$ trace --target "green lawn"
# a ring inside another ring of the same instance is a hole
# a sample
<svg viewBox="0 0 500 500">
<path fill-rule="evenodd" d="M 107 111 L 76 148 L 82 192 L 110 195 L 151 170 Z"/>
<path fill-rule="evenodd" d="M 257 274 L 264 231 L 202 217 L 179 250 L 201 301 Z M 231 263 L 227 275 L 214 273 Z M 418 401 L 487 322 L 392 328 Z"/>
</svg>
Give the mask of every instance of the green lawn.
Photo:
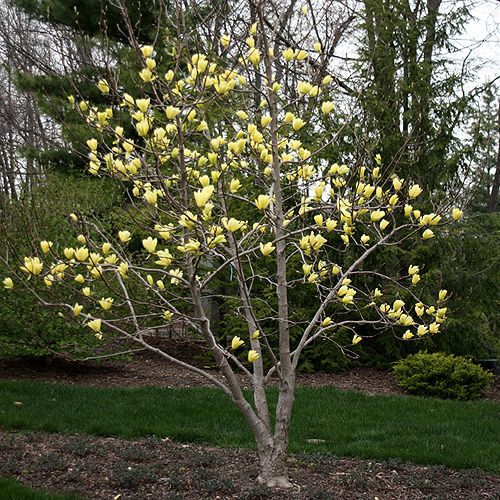
<svg viewBox="0 0 500 500">
<path fill-rule="evenodd" d="M 81 497 L 74 495 L 61 495 L 32 489 L 24 486 L 14 480 L 0 477 L 0 498 L 3 500 L 79 500 Z"/>
<path fill-rule="evenodd" d="M 369 396 L 353 392 L 342 392 L 330 387 L 316 388 L 302 388 L 297 390 L 290 444 L 290 452 L 318 452 L 383 460 L 393 458 L 425 464 L 440 464 L 456 468 L 478 468 L 500 474 L 500 405 L 492 402 L 460 402 L 408 397 Z M 229 399 L 217 389 L 203 388 L 169 389 L 151 388 L 121 389 L 102 389 L 35 383 L 0 381 L 0 424 L 1 428 L 68 433 L 79 433 L 130 438 L 145 436 L 169 437 L 177 441 L 203 442 L 222 446 L 241 447 L 254 447 L 253 439 L 238 412 Z M 321 444 L 309 444 L 305 441 L 312 438 L 326 440 Z M 22 402 L 23 406 L 15 406 L 16 401 Z"/>
</svg>

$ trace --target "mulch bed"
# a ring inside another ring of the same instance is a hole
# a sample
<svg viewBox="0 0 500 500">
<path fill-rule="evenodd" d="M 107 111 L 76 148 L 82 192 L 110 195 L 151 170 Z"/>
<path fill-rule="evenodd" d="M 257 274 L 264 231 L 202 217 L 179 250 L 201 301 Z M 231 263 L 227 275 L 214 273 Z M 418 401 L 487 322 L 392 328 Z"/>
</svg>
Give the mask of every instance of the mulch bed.
<svg viewBox="0 0 500 500">
<path fill-rule="evenodd" d="M 165 361 L 157 355 L 148 351 L 141 351 L 126 361 L 115 361 L 108 359 L 100 361 L 75 362 L 62 359 L 53 359 L 42 365 L 39 360 L 26 358 L 20 359 L 0 359 L 0 379 L 31 380 L 100 387 L 140 387 L 147 386 L 170 387 L 184 387 L 211 386 L 210 382 L 202 376 Z M 329 373 L 297 374 L 297 384 L 317 387 L 326 385 L 338 387 L 343 390 L 356 390 L 372 395 L 399 395 L 404 393 L 390 373 L 372 368 L 362 367 L 342 373 Z M 167 352 L 176 354 L 179 359 L 199 365 L 195 357 L 200 351 L 200 347 L 193 343 L 172 342 L 164 342 L 162 346 Z M 486 399 L 500 401 L 500 378 L 496 377 L 492 386 L 486 395 Z M 223 377 L 214 369 L 211 374 L 222 381 Z M 242 377 L 242 382 L 245 386 L 248 381 Z"/>
<path fill-rule="evenodd" d="M 347 458 L 337 458 L 325 454 L 292 456 L 289 461 L 291 482 L 296 486 L 291 490 L 271 490 L 255 485 L 258 464 L 255 452 L 248 450 L 222 449 L 213 447 L 173 443 L 167 439 L 145 439 L 130 441 L 114 438 L 92 438 L 87 436 L 34 433 L 20 433 L 0 431 L 0 475 L 13 477 L 30 486 L 62 492 L 78 492 L 85 498 L 106 499 L 118 498 L 122 500 L 163 499 L 318 499 L 428 499 L 463 499 L 498 498 L 500 478 L 477 470 L 453 470 L 440 466 L 422 466 L 395 461 L 381 462 Z"/>
<path fill-rule="evenodd" d="M 76 435 L 7 432 L 0 429 L 0 476 L 13 477 L 30 486 L 62 492 L 77 492 L 85 498 L 100 499 L 225 499 L 364 499 L 464 499 L 499 498 L 500 478 L 478 470 L 454 470 L 439 466 L 421 466 L 398 461 L 380 462 L 349 458 L 336 458 L 328 454 L 296 455 L 290 458 L 290 477 L 295 486 L 294 490 L 272 491 L 255 485 L 258 463 L 255 452 L 248 450 L 220 449 L 214 447 L 175 443 L 167 439 L 144 439 L 132 441 L 115 438 L 98 438 Z M 57 360 L 41 365 L 39 361 L 26 359 L 0 360 L 0 379 L 31 380 L 100 387 L 137 387 L 153 385 L 163 387 L 191 387 L 210 384 L 205 378 L 168 363 L 148 352 L 141 352 L 128 361 L 76 362 Z M 390 373 L 368 368 L 363 368 L 340 374 L 299 374 L 297 383 L 310 386 L 332 385 L 344 390 L 358 390 L 370 394 L 403 394 Z M 500 386 L 498 378 L 486 398 L 500 401 Z M 187 353 L 193 353 L 193 346 L 180 346 Z"/>
</svg>

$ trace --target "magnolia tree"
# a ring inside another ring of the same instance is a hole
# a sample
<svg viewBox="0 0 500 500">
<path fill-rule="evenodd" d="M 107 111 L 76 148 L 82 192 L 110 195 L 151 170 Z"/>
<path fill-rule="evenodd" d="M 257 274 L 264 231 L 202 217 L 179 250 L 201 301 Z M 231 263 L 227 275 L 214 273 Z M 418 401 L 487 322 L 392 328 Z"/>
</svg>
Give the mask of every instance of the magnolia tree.
<svg viewBox="0 0 500 500">
<path fill-rule="evenodd" d="M 380 154 L 364 165 L 326 159 L 342 128 L 333 118 L 332 77 L 326 73 L 324 41 L 318 39 L 324 31 L 306 7 L 281 13 L 264 2 L 251 6 L 252 21 L 239 21 L 246 29 L 206 39 L 206 52 L 191 53 L 180 35 L 167 66 L 158 46 L 135 46 L 141 64 L 135 96 L 124 92 L 117 80 L 99 80 L 98 87 L 109 100 L 109 106 L 96 107 L 82 98 L 68 97 L 94 131 L 88 141 L 89 173 L 98 177 L 110 176 L 124 182 L 130 195 L 127 213 L 114 234 L 107 234 L 97 221 L 70 213 L 74 228 L 73 244 L 59 249 L 49 241 L 41 241 L 37 254 L 26 256 L 3 282 L 6 289 L 22 287 L 36 294 L 38 287 L 70 287 L 82 293 L 78 303 L 47 303 L 70 320 L 83 323 L 99 340 L 117 334 L 162 356 L 166 360 L 203 376 L 232 398 L 255 437 L 260 463 L 258 482 L 270 486 L 289 486 L 286 465 L 289 429 L 294 399 L 296 369 L 302 352 L 319 337 L 333 339 L 340 328 L 353 331 L 351 350 L 363 339 L 363 332 L 388 329 L 407 342 L 438 333 L 446 317 L 446 290 L 436 291 L 435 301 L 423 304 L 419 267 L 406 262 L 405 272 L 393 277 L 369 267 L 373 253 L 411 238 L 416 242 L 432 238 L 436 228 L 462 216 L 460 209 L 424 213 L 419 206 L 420 186 L 385 169 Z M 207 345 L 223 377 L 180 360 L 149 343 L 148 331 L 182 322 Z M 227 281 L 229 273 L 237 287 L 233 313 L 242 317 L 245 327 L 230 339 L 215 330 L 206 309 L 209 299 L 217 295 L 216 280 Z M 295 318 L 291 297 L 300 289 L 317 300 L 309 317 Z M 283 16 L 302 36 L 299 46 L 286 46 L 281 33 Z M 270 406 L 265 389 L 272 379 L 279 389 L 276 406 Z M 253 400 L 246 398 L 241 385 L 252 385 Z"/>
</svg>

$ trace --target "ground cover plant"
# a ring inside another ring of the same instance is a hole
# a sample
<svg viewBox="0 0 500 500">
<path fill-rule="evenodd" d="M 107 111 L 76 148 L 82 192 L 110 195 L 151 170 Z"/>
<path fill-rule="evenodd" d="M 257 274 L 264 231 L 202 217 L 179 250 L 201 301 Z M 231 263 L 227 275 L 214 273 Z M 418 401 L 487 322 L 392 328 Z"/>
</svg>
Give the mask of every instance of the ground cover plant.
<svg viewBox="0 0 500 500">
<path fill-rule="evenodd" d="M 290 449 L 293 453 L 309 453 L 318 452 L 383 460 L 396 459 L 424 464 L 436 464 L 459 468 L 478 467 L 490 472 L 499 473 L 500 438 L 497 423 L 498 403 L 483 401 L 470 403 L 411 397 L 370 396 L 354 392 L 342 392 L 332 387 L 309 388 L 300 386 L 296 393 L 296 414 L 291 428 Z M 164 389 L 150 387 L 134 389 L 105 389 L 60 386 L 53 384 L 1 381 L 0 386 L 0 425 L 5 429 L 12 429 L 124 437 L 128 439 L 149 436 L 183 442 L 207 443 L 220 446 L 253 448 L 255 444 L 252 434 L 230 400 L 214 388 Z M 270 389 L 270 400 L 277 400 L 277 390 Z"/>
<path fill-rule="evenodd" d="M 101 221 L 76 211 L 68 215 L 75 228 L 65 244 L 43 239 L 36 251 L 10 262 L 11 274 L 2 281 L 7 290 L 24 289 L 71 322 L 82 324 L 99 340 L 119 335 L 207 378 L 233 401 L 254 437 L 260 459 L 258 482 L 267 486 L 291 486 L 287 476 L 286 459 L 294 400 L 301 400 L 295 389 L 296 372 L 302 351 L 319 338 L 327 338 L 345 352 L 354 352 L 359 341 L 387 330 L 406 342 L 438 334 L 447 316 L 447 290 L 423 290 L 420 265 L 402 261 L 392 274 L 372 264 L 374 255 L 412 240 L 423 246 L 439 227 L 460 219 L 463 211 L 444 202 L 433 206 L 415 179 L 403 178 L 377 152 L 359 159 L 331 158 L 344 126 L 331 118 L 335 105 L 329 97 L 333 81 L 318 32 L 329 41 L 327 16 L 316 17 L 307 7 L 296 9 L 261 2 L 239 12 L 227 34 L 206 21 L 206 33 L 194 44 L 187 44 L 182 19 L 199 13 L 181 3 L 176 4 L 177 19 L 175 44 L 140 45 L 129 22 L 127 33 L 141 67 L 133 94 L 127 93 L 111 70 L 96 83 L 104 102 L 94 106 L 84 95 L 67 97 L 92 132 L 87 141 L 90 174 L 120 180 L 126 189 L 128 205 L 113 231 L 107 231 Z M 179 328 L 181 324 L 204 342 L 225 379 L 221 382 L 208 371 L 183 362 L 148 342 L 151 329 Z M 225 331 L 216 329 L 208 304 L 224 299 L 238 323 L 237 333 L 228 337 Z M 66 288 L 80 295 L 77 303 L 42 298 L 38 290 Z M 282 27 L 299 25 L 304 36 L 299 47 L 291 47 L 279 37 Z M 236 372 L 243 373 L 252 389 L 252 398 L 245 393 Z M 227 404 L 215 406 L 220 421 L 233 412 Z M 303 297 L 314 297 L 314 307 L 302 315 Z M 272 376 L 278 377 L 278 391 L 265 391 Z M 197 433 L 193 420 L 186 435 Z M 99 426 L 99 420 L 92 417 L 88 423 Z M 307 410 L 297 405 L 296 416 Z M 219 283 L 233 283 L 226 289 Z M 307 396 L 325 397 L 313 392 Z"/>
<path fill-rule="evenodd" d="M 129 440 L 68 434 L 23 433 L 0 431 L 0 443 L 9 443 L 9 450 L 0 449 L 0 474 L 14 475 L 21 481 L 34 487 L 62 491 L 72 490 L 81 492 L 82 498 L 113 498 L 119 495 L 126 500 L 142 500 L 146 498 L 202 500 L 209 499 L 305 499 L 310 500 L 348 498 L 420 499 L 424 497 L 439 498 L 494 498 L 499 489 L 500 479 L 480 470 L 455 470 L 440 466 L 423 466 L 396 460 L 384 462 L 372 459 L 342 458 L 323 452 L 292 455 L 288 461 L 291 482 L 295 485 L 291 490 L 272 490 L 255 484 L 255 476 L 258 472 L 258 458 L 254 450 L 218 448 L 214 446 L 175 443 L 170 440 L 153 438 Z M 12 454 L 25 460 L 23 468 L 9 468 L 19 464 L 12 460 Z"/>
</svg>

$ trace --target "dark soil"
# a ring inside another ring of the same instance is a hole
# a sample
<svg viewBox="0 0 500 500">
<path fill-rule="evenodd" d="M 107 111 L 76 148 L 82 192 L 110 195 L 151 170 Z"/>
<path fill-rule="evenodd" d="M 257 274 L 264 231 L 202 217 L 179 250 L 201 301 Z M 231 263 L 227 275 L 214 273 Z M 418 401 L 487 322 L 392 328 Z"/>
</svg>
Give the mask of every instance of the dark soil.
<svg viewBox="0 0 500 500">
<path fill-rule="evenodd" d="M 93 438 L 77 435 L 25 434 L 0 431 L 0 475 L 13 477 L 32 487 L 49 489 L 60 492 L 76 492 L 88 499 L 187 499 L 191 500 L 204 499 L 369 499 L 476 499 L 499 498 L 500 478 L 475 470 L 453 470 L 438 466 L 422 466 L 395 461 L 383 463 L 349 458 L 337 458 L 326 454 L 292 456 L 289 461 L 290 478 L 295 486 L 292 490 L 271 490 L 255 485 L 258 464 L 256 454 L 248 450 L 222 449 L 212 447 L 174 443 L 168 440 L 146 439 L 131 441 L 113 438 Z"/>
<path fill-rule="evenodd" d="M 439 466 L 422 466 L 395 461 L 380 462 L 349 458 L 337 458 L 329 454 L 295 455 L 289 459 L 290 477 L 295 486 L 292 490 L 274 491 L 255 485 L 258 464 L 255 452 L 175 443 L 169 440 L 145 439 L 130 441 L 114 438 L 95 438 L 87 436 L 35 433 L 19 433 L 0 430 L 0 476 L 13 477 L 30 486 L 62 492 L 78 492 L 83 498 L 128 500 L 157 499 L 318 499 L 463 499 L 500 498 L 500 478 L 478 470 L 454 470 Z M 45 363 L 31 359 L 0 360 L 0 379 L 31 380 L 104 387 L 133 387 L 153 385 L 164 387 L 190 387 L 211 384 L 205 378 L 164 361 L 156 355 L 141 351 L 128 361 L 75 362 L 55 359 Z M 297 383 L 311 386 L 332 385 L 342 389 L 357 390 L 370 394 L 403 394 L 390 373 L 369 368 L 362 368 L 339 374 L 300 374 Z M 200 363 L 196 345 L 178 344 L 163 347 L 176 348 L 178 354 L 186 360 Z M 487 395 L 487 399 L 500 400 L 500 385 L 497 377 L 495 384 Z"/>
</svg>

